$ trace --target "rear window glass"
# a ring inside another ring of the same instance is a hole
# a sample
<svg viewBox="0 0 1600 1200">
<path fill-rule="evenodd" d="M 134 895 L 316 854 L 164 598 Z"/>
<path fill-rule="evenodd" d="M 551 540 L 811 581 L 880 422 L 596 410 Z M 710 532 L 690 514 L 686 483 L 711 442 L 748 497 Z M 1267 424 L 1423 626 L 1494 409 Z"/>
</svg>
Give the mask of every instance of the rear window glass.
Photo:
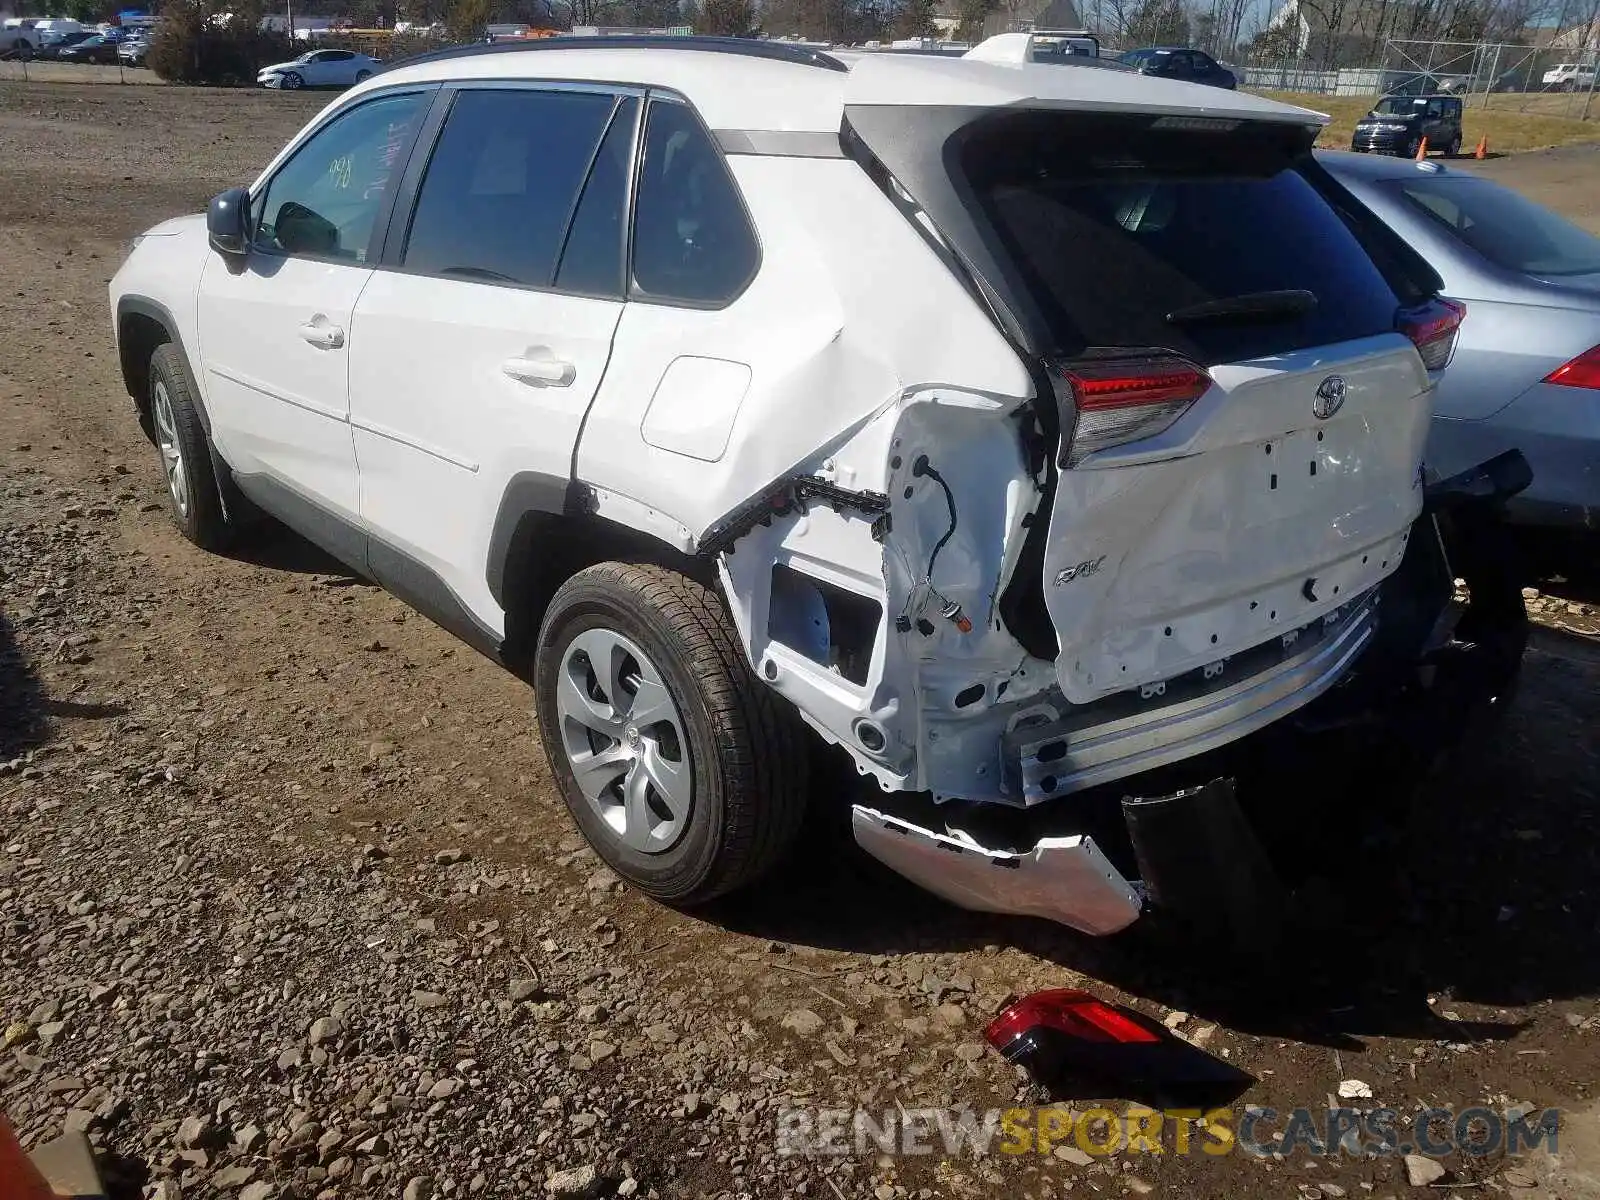
<svg viewBox="0 0 1600 1200">
<path fill-rule="evenodd" d="M 1034 112 L 1008 115 L 971 126 L 954 147 L 961 172 L 1004 255 L 1040 310 L 1059 353 L 1074 354 L 1088 347 L 1164 347 L 1206 364 L 1238 361 L 1392 331 L 1399 299 L 1350 228 L 1298 169 L 1305 136 L 1295 129 L 1214 131 L 1154 130 L 1148 118 L 1103 118 Z M 1310 291 L 1315 305 L 1265 316 L 1171 320 L 1184 310 L 1263 292 Z"/>
<path fill-rule="evenodd" d="M 1514 192 L 1484 180 L 1421 176 L 1393 183 L 1409 204 L 1439 224 L 1452 235 L 1500 267 L 1542 277 L 1600 273 L 1600 239 Z"/>
</svg>

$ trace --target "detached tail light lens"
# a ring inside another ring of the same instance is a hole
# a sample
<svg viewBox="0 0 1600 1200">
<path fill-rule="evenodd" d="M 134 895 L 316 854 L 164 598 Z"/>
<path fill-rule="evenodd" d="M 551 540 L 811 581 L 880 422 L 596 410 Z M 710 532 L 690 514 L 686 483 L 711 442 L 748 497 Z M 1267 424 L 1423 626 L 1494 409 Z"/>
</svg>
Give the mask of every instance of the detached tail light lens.
<svg viewBox="0 0 1600 1200">
<path fill-rule="evenodd" d="M 1009 1048 L 1018 1049 L 1017 1040 L 1035 1029 L 1046 1029 L 1092 1043 L 1145 1044 L 1160 1041 L 1157 1035 L 1088 993 L 1077 989 L 1055 989 L 1032 993 L 1008 1007 L 987 1026 L 984 1036 L 990 1045 L 1004 1054 Z"/>
<path fill-rule="evenodd" d="M 1576 357 L 1544 378 L 1544 382 L 1574 387 L 1600 390 L 1600 345 Z"/>
<path fill-rule="evenodd" d="M 1050 374 L 1060 402 L 1070 402 L 1078 417 L 1069 442 L 1065 447 L 1060 466 L 1073 466 L 1097 451 L 1150 437 L 1170 427 L 1213 383 L 1206 370 L 1175 354 L 1109 359 L 1079 360 L 1050 364 Z"/>
<path fill-rule="evenodd" d="M 1432 371 L 1441 370 L 1448 365 L 1453 355 L 1460 326 L 1466 315 L 1466 306 L 1459 301 L 1439 298 L 1416 308 L 1401 311 L 1397 317 L 1397 329 L 1414 343 L 1426 369 Z"/>
</svg>

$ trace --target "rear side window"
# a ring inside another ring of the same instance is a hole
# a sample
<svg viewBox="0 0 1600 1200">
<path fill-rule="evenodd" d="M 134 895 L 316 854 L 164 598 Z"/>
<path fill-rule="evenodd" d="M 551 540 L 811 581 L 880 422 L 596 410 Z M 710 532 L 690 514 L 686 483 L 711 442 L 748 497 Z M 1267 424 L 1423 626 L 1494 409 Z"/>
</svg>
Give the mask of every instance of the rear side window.
<svg viewBox="0 0 1600 1200">
<path fill-rule="evenodd" d="M 1000 248 L 1042 314 L 1058 353 L 1074 354 L 1090 347 L 1167 348 L 1206 364 L 1244 360 L 1393 331 L 1399 299 L 1352 230 L 1296 166 L 1305 150 L 1294 137 L 1241 129 L 1221 132 L 1153 129 L 1150 118 L 1107 118 L 1034 112 L 1008 115 L 969 128 L 958 149 L 960 169 Z M 1217 316 L 1214 303 L 1273 292 L 1311 292 L 1316 303 L 1250 315 Z"/>
<path fill-rule="evenodd" d="M 692 110 L 682 103 L 655 101 L 648 112 L 635 209 L 633 273 L 635 289 L 640 298 L 712 308 L 732 301 L 755 274 L 760 258 L 759 247 L 739 193 L 718 148 Z"/>
<path fill-rule="evenodd" d="M 1600 239 L 1514 192 L 1487 181 L 1445 176 L 1419 176 L 1393 183 L 1408 204 L 1491 262 L 1503 268 L 1543 277 L 1600 273 Z"/>
<path fill-rule="evenodd" d="M 586 92 L 469 89 L 458 94 L 423 177 L 402 260 L 407 269 L 452 277 L 544 287 L 550 285 L 569 221 L 616 102 L 612 95 Z"/>
</svg>

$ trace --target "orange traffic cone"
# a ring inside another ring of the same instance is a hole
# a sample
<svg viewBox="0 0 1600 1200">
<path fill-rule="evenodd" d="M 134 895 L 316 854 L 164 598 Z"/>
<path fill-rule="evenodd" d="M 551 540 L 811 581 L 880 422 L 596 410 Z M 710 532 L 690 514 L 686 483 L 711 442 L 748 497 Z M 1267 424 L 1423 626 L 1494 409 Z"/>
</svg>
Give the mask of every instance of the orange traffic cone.
<svg viewBox="0 0 1600 1200">
<path fill-rule="evenodd" d="M 1426 159 L 1428 152 L 1428 138 L 1425 136 L 1421 138 L 1415 158 L 1418 162 Z"/>
<path fill-rule="evenodd" d="M 5 1116 L 0 1113 L 0 1200 L 57 1200 L 56 1194 L 39 1173 L 23 1150 Z"/>
<path fill-rule="evenodd" d="M 1481 136 L 1476 148 L 1474 155 L 1475 160 L 1486 160 L 1488 143 L 1486 135 Z"/>
</svg>

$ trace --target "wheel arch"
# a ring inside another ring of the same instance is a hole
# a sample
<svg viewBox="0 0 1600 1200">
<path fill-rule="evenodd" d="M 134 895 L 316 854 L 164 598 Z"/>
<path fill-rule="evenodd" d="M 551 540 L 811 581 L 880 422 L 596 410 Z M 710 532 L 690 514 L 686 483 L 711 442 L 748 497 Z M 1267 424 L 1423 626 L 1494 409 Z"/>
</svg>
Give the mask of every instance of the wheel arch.
<svg viewBox="0 0 1600 1200">
<path fill-rule="evenodd" d="M 505 487 L 490 538 L 485 577 L 490 593 L 505 614 L 505 631 L 500 658 L 521 676 L 530 674 L 541 622 L 551 600 L 561 585 L 582 569 L 606 561 L 650 563 L 677 571 L 721 591 L 720 580 L 709 562 L 685 552 L 650 533 L 615 522 L 594 511 L 591 491 L 573 479 L 534 472 L 519 472 Z"/>
<path fill-rule="evenodd" d="M 125 388 L 134 401 L 142 423 L 148 432 L 150 424 L 149 370 L 151 357 L 159 346 L 172 343 L 177 349 L 189 376 L 190 389 L 200 422 L 209 439 L 211 432 L 210 418 L 178 330 L 178 324 L 171 311 L 155 300 L 139 296 L 124 296 L 118 301 L 116 326 L 119 360 Z"/>
</svg>

